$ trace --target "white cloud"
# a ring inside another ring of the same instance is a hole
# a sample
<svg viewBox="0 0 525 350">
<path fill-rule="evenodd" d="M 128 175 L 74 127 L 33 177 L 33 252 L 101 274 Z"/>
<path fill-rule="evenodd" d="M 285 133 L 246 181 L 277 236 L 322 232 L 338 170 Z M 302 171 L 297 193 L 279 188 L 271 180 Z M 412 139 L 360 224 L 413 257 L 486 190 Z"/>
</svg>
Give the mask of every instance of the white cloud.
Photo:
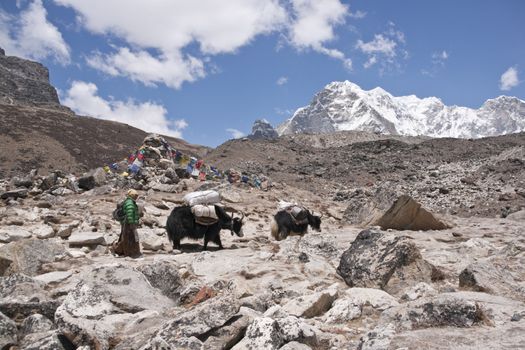
<svg viewBox="0 0 525 350">
<path fill-rule="evenodd" d="M 374 36 L 374 40 L 365 43 L 361 40 L 358 40 L 356 47 L 365 53 L 370 54 L 374 54 L 381 53 L 389 57 L 394 57 L 396 54 L 395 49 L 397 44 L 394 40 L 387 38 L 381 34 L 377 34 Z"/>
<path fill-rule="evenodd" d="M 134 52 L 125 47 L 120 49 L 116 53 L 108 55 L 97 53 L 87 59 L 87 63 L 91 66 L 113 76 L 124 76 L 129 78 L 134 81 L 140 81 L 146 85 L 153 86 L 157 83 L 162 83 L 169 87 L 176 88 L 180 88 L 183 82 L 191 82 L 197 79 L 205 76 L 204 65 L 203 61 L 188 55 L 185 57 L 181 57 L 178 52 L 168 55 L 161 55 L 157 57 L 152 56 L 149 52 L 143 50 Z"/>
<path fill-rule="evenodd" d="M 276 82 L 277 85 L 281 86 L 287 83 L 288 82 L 288 78 L 283 76 L 283 77 L 278 78 L 278 80 Z"/>
<path fill-rule="evenodd" d="M 279 115 L 288 117 L 294 114 L 294 110 L 289 109 L 285 109 L 277 107 L 275 109 L 274 107 L 274 112 Z"/>
<path fill-rule="evenodd" d="M 359 10 L 355 11 L 357 12 L 348 13 L 348 16 L 355 19 L 361 19 L 365 17 L 367 13 Z"/>
<path fill-rule="evenodd" d="M 77 114 L 90 116 L 96 118 L 115 121 L 125 123 L 148 132 L 152 132 L 175 137 L 182 138 L 182 132 L 188 125 L 185 120 L 180 120 L 170 121 L 167 117 L 167 110 L 161 105 L 150 102 L 139 103 L 131 99 L 126 101 L 112 100 L 106 100 L 98 95 L 98 90 L 96 84 L 79 81 L 74 81 L 71 86 L 62 102 L 65 105 L 73 109 Z"/>
<path fill-rule="evenodd" d="M 116 0 L 54 0 L 56 4 L 73 8 L 78 14 L 81 25 L 92 33 L 104 36 L 109 35 L 123 40 L 124 44 L 114 48 L 109 54 L 96 53 L 88 59 L 89 64 L 93 67 L 115 76 L 124 76 L 148 85 L 163 84 L 173 88 L 178 88 L 185 82 L 191 82 L 206 76 L 205 64 L 208 56 L 224 53 L 233 53 L 241 47 L 251 42 L 256 36 L 270 33 L 283 28 L 287 18 L 286 9 L 276 0 L 238 0 L 218 1 L 212 0 L 190 1 L 153 1 L 155 2 Z M 192 55 L 184 53 L 192 46 Z M 196 43 L 198 50 L 193 49 Z"/>
<path fill-rule="evenodd" d="M 273 33 L 284 35 L 287 43 L 299 50 L 311 49 L 342 61 L 346 67 L 351 67 L 351 61 L 340 50 L 325 47 L 328 42 L 335 40 L 334 27 L 344 24 L 349 8 L 338 0 L 235 0 L 221 1 L 211 0 L 189 1 L 174 0 L 140 1 L 114 0 L 53 0 L 56 4 L 72 8 L 77 12 L 79 24 L 94 34 L 118 38 L 123 42 L 104 54 L 95 53 L 87 59 L 91 66 L 114 76 L 124 76 L 148 85 L 163 84 L 177 89 L 185 82 L 191 82 L 204 77 L 211 70 L 215 70 L 208 57 L 219 54 L 234 53 L 240 48 L 250 43 L 258 36 Z"/>
<path fill-rule="evenodd" d="M 344 5 L 338 0 L 325 0 L 321 1 L 315 0 L 291 0 L 292 6 L 291 21 L 288 35 L 291 45 L 300 50 L 311 49 L 339 60 L 341 60 L 347 69 L 352 69 L 352 60 L 346 57 L 340 50 L 327 48 L 326 44 L 336 39 L 334 31 L 335 26 L 345 24 L 345 17 L 349 15 L 348 6 Z"/>
<path fill-rule="evenodd" d="M 518 85 L 520 82 L 518 78 L 518 71 L 516 67 L 510 67 L 501 75 L 500 80 L 500 90 L 507 91 Z"/>
<path fill-rule="evenodd" d="M 229 128 L 225 130 L 231 134 L 233 138 L 238 139 L 236 138 L 241 138 L 245 136 L 245 133 L 239 130 L 233 128 Z"/>
<path fill-rule="evenodd" d="M 59 30 L 51 23 L 47 19 L 47 12 L 42 3 L 42 0 L 34 0 L 26 9 L 21 11 L 19 17 L 12 16 L 0 11 L 0 40 L 7 54 L 31 59 L 40 60 L 50 57 L 62 64 L 68 64 L 70 61 L 70 50 L 68 46 L 65 42 Z M 17 6 L 21 6 L 20 2 Z"/>
<path fill-rule="evenodd" d="M 449 56 L 448 52 L 444 50 L 441 52 L 436 52 L 432 54 L 432 63 L 435 64 L 440 65 L 444 65 L 446 60 L 448 60 Z"/>
<path fill-rule="evenodd" d="M 388 27 L 383 33 L 375 34 L 373 40 L 366 42 L 360 39 L 356 43 L 355 48 L 365 54 L 367 58 L 363 65 L 365 69 L 375 66 L 377 66 L 380 74 L 381 75 L 388 71 L 399 71 L 401 68 L 401 61 L 409 59 L 409 53 L 404 47 L 406 40 L 404 33 L 396 29 L 395 24 L 389 21 Z"/>
<path fill-rule="evenodd" d="M 374 54 L 374 56 L 370 56 L 368 60 L 364 64 L 364 68 L 368 69 L 369 68 L 375 64 L 377 63 L 377 58 Z"/>
</svg>

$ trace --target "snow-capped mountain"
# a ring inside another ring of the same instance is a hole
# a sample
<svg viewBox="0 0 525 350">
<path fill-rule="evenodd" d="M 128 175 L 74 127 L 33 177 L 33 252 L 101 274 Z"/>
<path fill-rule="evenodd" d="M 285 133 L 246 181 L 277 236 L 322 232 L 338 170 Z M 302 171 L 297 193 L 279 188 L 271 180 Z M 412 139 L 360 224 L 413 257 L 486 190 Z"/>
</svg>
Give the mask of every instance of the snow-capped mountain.
<svg viewBox="0 0 525 350">
<path fill-rule="evenodd" d="M 349 81 L 330 83 L 321 91 L 315 95 L 310 105 L 298 109 L 292 117 L 276 128 L 279 135 L 298 133 L 320 133 L 347 130 L 356 130 L 411 136 L 422 135 L 437 137 L 474 138 L 499 135 L 525 131 L 525 102 L 515 97 L 502 96 L 488 100 L 478 109 L 456 106 L 447 106 L 437 97 L 419 98 L 415 95 L 396 97 L 378 87 L 368 91 Z"/>
</svg>

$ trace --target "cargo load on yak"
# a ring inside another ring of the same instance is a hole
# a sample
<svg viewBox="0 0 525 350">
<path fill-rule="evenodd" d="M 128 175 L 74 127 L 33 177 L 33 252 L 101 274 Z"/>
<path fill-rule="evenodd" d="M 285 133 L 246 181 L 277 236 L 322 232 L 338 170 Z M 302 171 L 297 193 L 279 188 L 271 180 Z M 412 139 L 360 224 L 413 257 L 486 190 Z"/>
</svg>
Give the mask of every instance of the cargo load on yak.
<svg viewBox="0 0 525 350">
<path fill-rule="evenodd" d="M 292 217 L 296 224 L 304 224 L 308 223 L 308 219 L 307 215 L 308 213 L 307 209 L 299 205 L 295 202 L 288 202 L 280 200 L 279 203 L 278 210 L 281 211 L 285 211 L 291 214 Z"/>
<path fill-rule="evenodd" d="M 185 203 L 191 207 L 191 211 L 194 216 L 196 223 L 203 225 L 211 225 L 216 223 L 219 219 L 216 213 L 215 206 L 217 204 L 220 202 L 220 195 L 217 191 L 209 190 L 207 191 L 198 191 L 189 193 L 184 196 Z"/>
<path fill-rule="evenodd" d="M 216 191 L 210 190 L 205 191 L 199 191 L 191 192 L 187 194 L 183 198 L 186 204 L 192 206 L 200 204 L 205 205 L 215 204 L 220 202 L 220 194 Z"/>
</svg>

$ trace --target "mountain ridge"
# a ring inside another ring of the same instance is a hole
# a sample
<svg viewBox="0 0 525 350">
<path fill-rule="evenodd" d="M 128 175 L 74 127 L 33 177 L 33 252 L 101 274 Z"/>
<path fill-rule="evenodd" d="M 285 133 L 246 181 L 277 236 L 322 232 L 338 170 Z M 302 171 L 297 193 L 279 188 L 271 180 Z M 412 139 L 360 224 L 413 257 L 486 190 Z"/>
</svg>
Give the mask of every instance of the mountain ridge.
<svg viewBox="0 0 525 350">
<path fill-rule="evenodd" d="M 477 109 L 455 105 L 447 106 L 437 97 L 418 98 L 415 94 L 404 96 L 394 96 L 379 86 L 370 90 L 364 90 L 356 84 L 347 80 L 342 82 L 331 82 L 316 94 L 308 106 L 301 107 L 287 120 L 276 128 L 279 135 L 307 132 L 314 133 L 321 133 L 353 130 L 375 132 L 395 135 L 468 138 L 476 138 L 501 135 L 525 131 L 525 101 L 515 97 L 503 95 L 487 100 Z"/>
</svg>

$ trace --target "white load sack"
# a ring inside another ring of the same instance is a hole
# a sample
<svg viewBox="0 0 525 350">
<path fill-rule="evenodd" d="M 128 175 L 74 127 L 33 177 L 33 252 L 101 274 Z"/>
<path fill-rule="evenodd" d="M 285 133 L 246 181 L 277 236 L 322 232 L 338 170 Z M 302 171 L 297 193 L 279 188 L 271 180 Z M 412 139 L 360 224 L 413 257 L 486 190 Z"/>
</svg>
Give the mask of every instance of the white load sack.
<svg viewBox="0 0 525 350">
<path fill-rule="evenodd" d="M 286 210 L 290 208 L 299 205 L 295 202 L 288 202 L 281 200 L 279 201 L 278 210 L 280 211 L 282 210 Z"/>
<path fill-rule="evenodd" d="M 207 218 L 219 220 L 215 210 L 215 205 L 202 205 L 198 204 L 191 207 L 192 214 L 196 217 L 201 218 Z"/>
<path fill-rule="evenodd" d="M 183 199 L 188 205 L 193 206 L 200 204 L 204 205 L 215 204 L 220 202 L 220 194 L 216 191 L 210 190 L 205 191 L 197 191 L 186 194 Z"/>
</svg>

